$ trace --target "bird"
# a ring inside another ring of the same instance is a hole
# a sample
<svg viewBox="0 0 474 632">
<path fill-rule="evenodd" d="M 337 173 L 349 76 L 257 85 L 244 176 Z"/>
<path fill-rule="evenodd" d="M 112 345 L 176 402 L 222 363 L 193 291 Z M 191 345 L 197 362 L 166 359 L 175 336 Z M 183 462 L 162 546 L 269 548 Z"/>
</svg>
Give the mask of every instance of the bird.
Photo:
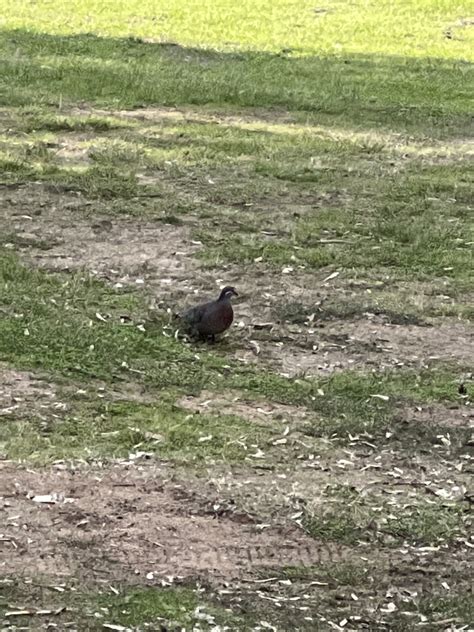
<svg viewBox="0 0 474 632">
<path fill-rule="evenodd" d="M 187 310 L 181 317 L 190 334 L 203 339 L 210 339 L 215 343 L 215 336 L 222 333 L 228 329 L 232 324 L 234 315 L 231 300 L 233 296 L 238 296 L 238 293 L 234 287 L 230 286 L 226 286 L 221 291 L 217 300 L 212 301 L 198 305 Z"/>
</svg>

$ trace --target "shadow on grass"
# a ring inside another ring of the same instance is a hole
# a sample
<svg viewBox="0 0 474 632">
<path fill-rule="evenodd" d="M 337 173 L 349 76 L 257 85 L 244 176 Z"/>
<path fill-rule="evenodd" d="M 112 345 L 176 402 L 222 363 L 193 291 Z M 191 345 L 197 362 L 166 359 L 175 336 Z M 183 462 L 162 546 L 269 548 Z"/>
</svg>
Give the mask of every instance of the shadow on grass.
<svg viewBox="0 0 474 632">
<path fill-rule="evenodd" d="M 131 38 L 103 38 L 92 35 L 57 36 L 18 30 L 4 30 L 0 35 L 0 81 L 3 85 L 0 105 L 19 106 L 43 103 L 55 105 L 65 100 L 84 101 L 110 107 L 137 107 L 155 104 L 171 106 L 189 104 L 228 107 L 276 107 L 306 112 L 319 120 L 333 120 L 344 126 L 382 126 L 396 131 L 405 130 L 432 131 L 445 136 L 463 135 L 472 121 L 468 72 L 471 66 L 465 62 L 382 56 L 347 55 L 339 57 L 297 57 L 259 52 L 232 53 L 146 42 Z"/>
</svg>

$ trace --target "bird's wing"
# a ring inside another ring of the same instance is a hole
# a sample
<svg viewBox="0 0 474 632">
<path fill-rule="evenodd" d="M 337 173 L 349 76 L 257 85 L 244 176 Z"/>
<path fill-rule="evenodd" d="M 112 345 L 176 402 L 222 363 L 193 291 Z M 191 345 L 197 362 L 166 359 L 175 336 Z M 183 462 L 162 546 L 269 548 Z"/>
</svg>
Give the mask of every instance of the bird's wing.
<svg viewBox="0 0 474 632">
<path fill-rule="evenodd" d="M 207 304 L 202 304 L 189 309 L 184 313 L 182 317 L 184 321 L 191 325 L 196 325 L 200 323 L 205 313 L 207 308 Z"/>
</svg>

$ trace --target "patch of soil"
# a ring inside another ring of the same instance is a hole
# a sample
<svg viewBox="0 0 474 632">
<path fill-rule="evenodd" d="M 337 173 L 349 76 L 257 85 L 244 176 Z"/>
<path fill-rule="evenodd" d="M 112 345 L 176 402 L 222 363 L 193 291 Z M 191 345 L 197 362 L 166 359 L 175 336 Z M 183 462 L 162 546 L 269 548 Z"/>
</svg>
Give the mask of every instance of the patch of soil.
<svg viewBox="0 0 474 632">
<path fill-rule="evenodd" d="M 424 368 L 435 362 L 457 362 L 462 366 L 469 366 L 474 353 L 474 337 L 471 326 L 455 321 L 438 322 L 436 328 L 412 325 L 395 325 L 378 320 L 358 319 L 351 321 L 336 320 L 319 324 L 281 326 L 275 325 L 272 334 L 251 330 L 250 335 L 260 348 L 259 359 L 270 363 L 282 374 L 289 376 L 304 375 L 308 377 L 329 374 L 335 371 L 359 368 L 363 366 L 378 369 L 409 367 Z M 246 362 L 255 362 L 255 349 L 246 340 L 237 353 L 240 360 Z"/>
<path fill-rule="evenodd" d="M 55 388 L 52 384 L 40 379 L 30 372 L 19 371 L 0 365 L 0 420 L 2 416 L 16 416 L 34 412 L 36 414 L 54 409 L 58 411 L 63 410 L 67 407 L 63 402 L 59 401 Z"/>
<path fill-rule="evenodd" d="M 350 279 L 324 281 L 327 270 L 311 275 L 304 272 L 293 275 L 276 274 L 262 268 L 253 269 L 251 276 L 236 268 L 232 276 L 235 286 L 245 288 L 235 305 L 236 320 L 241 329 L 239 350 L 236 355 L 243 362 L 268 362 L 281 373 L 289 376 L 302 375 L 315 376 L 363 366 L 378 369 L 406 366 L 420 368 L 436 361 L 458 362 L 461 366 L 470 366 L 474 351 L 474 333 L 471 323 L 450 319 L 432 319 L 431 323 L 417 322 L 411 319 L 395 324 L 393 314 L 388 317 L 370 312 L 355 314 L 347 318 L 318 319 L 319 309 L 328 301 L 336 299 L 342 306 L 345 302 L 363 304 L 365 298 L 360 294 L 367 287 L 353 287 Z M 300 319 L 294 313 L 290 322 L 276 318 L 282 304 L 306 306 Z M 257 341 L 260 352 L 257 359 L 254 345 L 249 344 L 249 340 Z M 368 284 L 378 288 L 378 282 L 370 279 Z M 265 323 L 269 326 L 260 330 L 258 323 Z M 312 320 L 307 317 L 312 313 Z"/>
<path fill-rule="evenodd" d="M 34 573 L 76 578 L 85 577 L 124 579 L 133 574 L 143 577 L 149 573 L 186 576 L 204 575 L 217 581 L 243 576 L 259 568 L 286 565 L 312 565 L 332 556 L 331 546 L 322 547 L 294 525 L 278 525 L 263 529 L 251 518 L 229 512 L 219 518 L 181 488 L 162 479 L 162 472 L 150 467 L 142 470 L 120 467 L 92 471 L 54 469 L 45 471 L 20 470 L 6 464 L 2 467 L 0 489 L 0 523 L 2 527 L 1 547 L 8 553 L 0 561 L 0 574 L 30 575 Z M 34 497 L 55 494 L 56 503 L 36 502 Z M 341 551 L 334 550 L 334 556 L 341 556 Z"/>
<path fill-rule="evenodd" d="M 197 267 L 191 257 L 199 248 L 199 243 L 193 242 L 188 230 L 182 227 L 168 226 L 158 222 L 139 222 L 135 219 L 96 217 L 89 220 L 85 217 L 78 218 L 77 209 L 84 202 L 80 196 L 59 196 L 40 187 L 26 187 L 6 199 L 0 220 L 15 237 L 15 241 L 25 245 L 24 254 L 42 267 L 56 271 L 72 271 L 85 268 L 91 272 L 110 281 L 125 284 L 148 284 L 152 279 L 157 288 L 165 292 L 179 282 L 183 292 L 192 290 L 187 279 L 198 276 Z M 35 199 L 33 206 L 35 213 L 31 214 L 31 199 L 33 195 Z"/>
<path fill-rule="evenodd" d="M 391 447 L 376 450 L 368 437 L 360 436 L 343 448 L 327 441 L 325 447 L 322 441 L 307 447 L 301 440 L 299 451 L 292 462 L 269 471 L 255 469 L 252 473 L 217 466 L 207 471 L 206 486 L 210 495 L 213 489 L 218 503 L 224 507 L 230 502 L 251 514 L 257 509 L 264 522 L 279 523 L 300 518 L 304 508 L 325 508 L 328 504 L 328 490 L 336 490 L 335 498 L 347 491 L 352 490 L 362 497 L 369 493 L 374 500 L 373 505 L 383 505 L 390 497 L 395 500 L 394 505 L 413 502 L 417 498 L 422 500 L 436 498 L 453 502 L 462 502 L 464 491 L 472 488 L 468 461 L 462 458 L 453 459 L 447 447 L 442 445 L 423 454 L 410 455 L 398 446 L 395 439 L 391 440 Z M 190 489 L 202 489 L 202 479 L 187 481 Z"/>
<path fill-rule="evenodd" d="M 236 392 L 215 393 L 203 390 L 199 396 L 187 396 L 178 401 L 178 405 L 193 412 L 216 413 L 236 415 L 250 421 L 266 422 L 274 424 L 275 420 L 282 423 L 298 421 L 303 421 L 311 414 L 303 408 L 259 400 L 255 401 L 246 399 L 245 394 Z"/>
<path fill-rule="evenodd" d="M 421 407 L 406 409 L 400 413 L 404 420 L 410 423 L 418 425 L 423 424 L 431 426 L 437 426 L 449 428 L 459 428 L 474 429 L 474 409 L 471 405 L 461 406 L 454 405 L 450 407 L 439 404 L 432 404 Z"/>
</svg>

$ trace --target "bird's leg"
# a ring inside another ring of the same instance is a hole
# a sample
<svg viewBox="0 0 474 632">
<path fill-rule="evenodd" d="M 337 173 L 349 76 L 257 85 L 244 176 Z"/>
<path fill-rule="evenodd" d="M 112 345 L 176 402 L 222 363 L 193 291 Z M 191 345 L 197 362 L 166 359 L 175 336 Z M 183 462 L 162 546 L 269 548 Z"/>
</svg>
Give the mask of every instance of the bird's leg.
<svg viewBox="0 0 474 632">
<path fill-rule="evenodd" d="M 214 334 L 211 334 L 210 339 L 210 341 L 213 345 L 216 341 L 216 339 Z"/>
</svg>

